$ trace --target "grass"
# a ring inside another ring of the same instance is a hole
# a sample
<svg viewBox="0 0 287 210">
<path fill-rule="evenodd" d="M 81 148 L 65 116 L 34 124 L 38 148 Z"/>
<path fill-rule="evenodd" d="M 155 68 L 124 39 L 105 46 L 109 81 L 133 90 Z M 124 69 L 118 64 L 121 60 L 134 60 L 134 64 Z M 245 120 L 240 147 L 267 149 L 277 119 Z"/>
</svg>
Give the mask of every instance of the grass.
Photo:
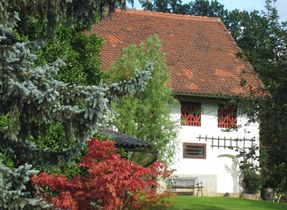
<svg viewBox="0 0 287 210">
<path fill-rule="evenodd" d="M 182 196 L 174 196 L 169 199 L 171 202 L 171 206 L 168 210 L 287 210 L 287 204 L 280 204 L 264 201 L 256 201 L 237 198 L 217 197 L 204 197 Z"/>
</svg>

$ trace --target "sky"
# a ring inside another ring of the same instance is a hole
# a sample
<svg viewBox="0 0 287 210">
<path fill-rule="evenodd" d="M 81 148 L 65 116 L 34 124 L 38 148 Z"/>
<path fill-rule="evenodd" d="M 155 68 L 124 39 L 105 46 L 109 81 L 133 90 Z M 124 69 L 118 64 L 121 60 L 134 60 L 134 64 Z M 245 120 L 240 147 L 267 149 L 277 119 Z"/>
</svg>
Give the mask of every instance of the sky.
<svg viewBox="0 0 287 210">
<path fill-rule="evenodd" d="M 237 9 L 250 11 L 254 10 L 258 10 L 260 11 L 266 9 L 264 8 L 265 4 L 265 0 L 218 0 L 221 4 L 225 5 L 225 8 L 229 10 Z M 287 0 L 277 0 L 276 5 L 279 15 L 281 21 L 287 21 Z M 141 7 L 138 1 L 139 0 L 133 0 L 136 2 L 135 3 L 134 7 L 137 9 L 141 9 Z M 183 3 L 187 3 L 191 1 L 189 0 L 183 0 Z"/>
</svg>

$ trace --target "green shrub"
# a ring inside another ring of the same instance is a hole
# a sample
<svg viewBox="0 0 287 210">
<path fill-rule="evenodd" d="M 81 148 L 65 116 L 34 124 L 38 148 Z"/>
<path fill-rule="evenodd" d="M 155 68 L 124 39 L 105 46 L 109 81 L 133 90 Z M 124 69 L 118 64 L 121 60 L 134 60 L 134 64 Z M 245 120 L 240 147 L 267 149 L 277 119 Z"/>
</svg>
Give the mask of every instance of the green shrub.
<svg viewBox="0 0 287 210">
<path fill-rule="evenodd" d="M 256 172 L 255 170 L 245 169 L 242 172 L 243 178 L 242 183 L 243 181 L 244 188 L 244 192 L 251 194 L 254 194 L 258 192 L 261 188 L 262 184 L 262 180 L 261 175 Z"/>
</svg>

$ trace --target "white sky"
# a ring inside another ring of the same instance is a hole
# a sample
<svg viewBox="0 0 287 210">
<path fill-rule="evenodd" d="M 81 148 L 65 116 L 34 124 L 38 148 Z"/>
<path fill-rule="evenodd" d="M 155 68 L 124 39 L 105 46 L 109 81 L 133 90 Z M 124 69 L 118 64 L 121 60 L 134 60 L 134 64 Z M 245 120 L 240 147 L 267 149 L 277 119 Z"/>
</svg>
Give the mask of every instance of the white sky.
<svg viewBox="0 0 287 210">
<path fill-rule="evenodd" d="M 258 10 L 260 11 L 264 10 L 265 2 L 265 0 L 218 0 L 221 4 L 225 5 L 225 8 L 229 10 L 237 9 L 250 11 L 254 10 Z M 281 21 L 287 21 L 287 0 L 277 0 L 276 6 L 278 10 Z M 139 0 L 134 0 L 135 4 L 134 7 L 137 9 L 141 9 L 141 7 L 138 1 Z M 189 0 L 183 0 L 183 3 L 187 3 L 191 1 Z"/>
</svg>

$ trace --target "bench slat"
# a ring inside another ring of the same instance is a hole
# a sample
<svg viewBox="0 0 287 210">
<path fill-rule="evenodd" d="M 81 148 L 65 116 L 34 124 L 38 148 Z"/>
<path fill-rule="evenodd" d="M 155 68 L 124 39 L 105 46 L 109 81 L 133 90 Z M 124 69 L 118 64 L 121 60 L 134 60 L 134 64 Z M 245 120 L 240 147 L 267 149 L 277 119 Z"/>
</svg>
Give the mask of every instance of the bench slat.
<svg viewBox="0 0 287 210">
<path fill-rule="evenodd" d="M 172 189 L 190 189 L 194 191 L 196 188 L 197 190 L 197 196 L 200 191 L 202 196 L 202 190 L 203 186 L 202 182 L 198 182 L 198 178 L 196 177 L 171 177 L 170 180 L 170 182 Z"/>
</svg>

